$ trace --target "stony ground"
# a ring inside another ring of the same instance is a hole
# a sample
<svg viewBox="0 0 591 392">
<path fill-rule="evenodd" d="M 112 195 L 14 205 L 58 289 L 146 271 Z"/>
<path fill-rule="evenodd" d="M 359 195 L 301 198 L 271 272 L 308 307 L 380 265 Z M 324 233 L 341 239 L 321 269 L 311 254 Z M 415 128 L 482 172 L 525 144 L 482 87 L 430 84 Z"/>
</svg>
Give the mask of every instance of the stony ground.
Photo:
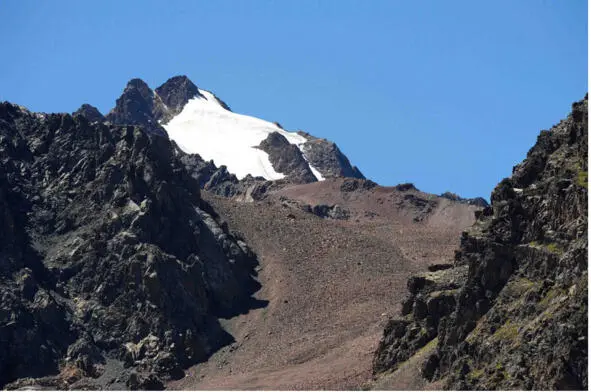
<svg viewBox="0 0 591 392">
<path fill-rule="evenodd" d="M 397 313 L 405 292 L 408 277 L 432 264 L 452 258 L 461 230 L 472 223 L 475 208 L 424 194 L 415 190 L 377 187 L 365 189 L 363 180 L 333 179 L 324 182 L 287 187 L 258 202 L 246 203 L 219 197 L 203 192 L 203 196 L 238 235 L 243 237 L 259 257 L 260 267 L 257 276 L 263 287 L 255 296 L 267 305 L 221 323 L 236 341 L 213 355 L 207 362 L 189 369 L 185 378 L 171 383 L 168 388 L 182 389 L 355 389 L 367 386 L 370 379 L 372 358 L 387 319 Z M 322 218 L 304 210 L 307 203 L 311 206 L 336 204 L 349 215 L 348 219 Z M 434 205 L 428 213 L 420 201 L 417 205 L 405 203 L 410 199 L 407 194 L 419 199 L 432 199 Z"/>
</svg>

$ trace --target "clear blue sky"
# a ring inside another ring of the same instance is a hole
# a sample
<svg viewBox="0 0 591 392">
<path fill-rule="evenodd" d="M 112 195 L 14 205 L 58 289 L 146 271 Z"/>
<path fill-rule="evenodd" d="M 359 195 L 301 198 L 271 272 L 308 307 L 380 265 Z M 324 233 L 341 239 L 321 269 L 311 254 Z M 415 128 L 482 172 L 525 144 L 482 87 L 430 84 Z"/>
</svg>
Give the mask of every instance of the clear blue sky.
<svg viewBox="0 0 591 392">
<path fill-rule="evenodd" d="M 439 193 L 449 190 L 466 197 L 488 196 L 495 185 L 524 157 L 540 130 L 550 128 L 569 112 L 571 103 L 582 98 L 587 90 L 587 2 L 583 0 L 427 1 L 403 0 L 193 1 L 79 1 L 3 0 L 0 4 L 0 99 L 20 104 L 38 112 L 72 112 L 84 102 L 97 106 L 104 114 L 110 110 L 129 78 L 140 77 L 154 88 L 173 75 L 186 74 L 201 88 L 212 90 L 236 111 L 279 122 L 288 130 L 301 129 L 336 142 L 366 176 L 385 186 L 410 181 L 425 191 Z"/>
</svg>

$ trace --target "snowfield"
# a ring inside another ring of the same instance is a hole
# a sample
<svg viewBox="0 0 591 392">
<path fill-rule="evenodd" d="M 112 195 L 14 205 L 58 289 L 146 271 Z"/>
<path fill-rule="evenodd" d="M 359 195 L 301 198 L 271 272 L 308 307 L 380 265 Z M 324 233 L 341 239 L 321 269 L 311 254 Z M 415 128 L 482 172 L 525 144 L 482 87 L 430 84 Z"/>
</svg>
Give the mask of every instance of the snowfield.
<svg viewBox="0 0 591 392">
<path fill-rule="evenodd" d="M 269 180 L 277 180 L 285 177 L 285 175 L 275 171 L 270 162 L 267 153 L 256 148 L 270 133 L 277 132 L 284 136 L 290 143 L 302 148 L 307 139 L 297 133 L 285 131 L 273 123 L 253 117 L 232 112 L 224 108 L 220 102 L 211 92 L 199 89 L 200 94 L 188 102 L 180 113 L 166 124 L 162 124 L 171 139 L 175 141 L 184 152 L 199 154 L 204 160 L 213 160 L 216 166 L 225 165 L 229 171 L 241 179 L 248 174 L 255 176 L 261 176 Z M 313 173 L 319 181 L 324 179 L 317 169 L 310 167 Z"/>
</svg>

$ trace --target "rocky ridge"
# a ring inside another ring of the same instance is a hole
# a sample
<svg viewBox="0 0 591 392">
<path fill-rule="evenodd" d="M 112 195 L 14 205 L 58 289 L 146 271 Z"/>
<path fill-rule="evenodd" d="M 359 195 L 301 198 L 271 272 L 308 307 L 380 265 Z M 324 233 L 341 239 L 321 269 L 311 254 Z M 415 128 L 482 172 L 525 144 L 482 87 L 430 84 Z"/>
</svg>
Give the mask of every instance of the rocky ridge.
<svg viewBox="0 0 591 392">
<path fill-rule="evenodd" d="M 572 105 L 572 114 L 548 131 L 543 131 L 523 162 L 514 168 L 512 177 L 503 180 L 492 193 L 491 206 L 476 212 L 477 222 L 464 233 L 453 263 L 432 265 L 427 273 L 408 279 L 409 295 L 402 305 L 401 318 L 389 320 L 374 358 L 374 373 L 379 381 L 388 372 L 394 372 L 393 378 L 415 357 L 426 358 L 422 365 L 422 376 L 430 381 L 440 380 L 449 389 L 587 389 L 587 293 L 588 269 L 587 216 L 588 102 L 586 98 Z"/>
<path fill-rule="evenodd" d="M 298 132 L 309 140 L 303 145 L 303 151 L 308 161 L 321 172 L 324 177 L 347 177 L 364 179 L 365 177 L 357 167 L 352 165 L 347 157 L 341 151 L 336 144 L 325 139 L 317 138 L 305 132 Z"/>
<path fill-rule="evenodd" d="M 265 139 L 261 143 L 258 147 L 267 153 L 270 161 L 276 171 L 283 173 L 289 173 L 287 180 L 293 183 L 307 183 L 317 181 L 316 177 L 312 172 L 303 154 L 297 146 L 289 143 L 287 139 L 277 132 L 273 132 Z"/>
<path fill-rule="evenodd" d="M 97 108 L 91 105 L 87 104 L 83 104 L 79 109 L 72 114 L 72 116 L 84 116 L 90 122 L 102 122 L 106 121 L 105 117 L 103 116 Z"/>
<path fill-rule="evenodd" d="M 186 169 L 174 145 L 166 138 L 151 134 L 136 126 L 91 122 L 83 115 L 53 114 L 47 115 L 32 113 L 9 103 L 0 103 L 0 222 L 1 227 L 0 244 L 0 386 L 4 388 L 160 388 L 165 380 L 182 376 L 182 369 L 205 358 L 234 339 L 220 327 L 218 316 L 227 317 L 260 305 L 249 296 L 259 287 L 254 278 L 257 259 L 242 240 L 231 235 L 210 206 L 201 199 L 199 183 Z"/>
<path fill-rule="evenodd" d="M 451 192 L 444 192 L 443 194 L 439 195 L 441 197 L 467 204 L 481 207 L 485 207 L 489 206 L 489 204 L 485 199 L 481 197 L 471 198 L 463 198 L 456 194 Z"/>
<path fill-rule="evenodd" d="M 105 116 L 106 120 L 114 124 L 127 125 L 141 125 L 150 132 L 165 136 L 166 132 L 162 127 L 180 113 L 189 100 L 195 97 L 202 96 L 197 86 L 185 76 L 176 76 L 168 79 L 165 83 L 153 90 L 141 79 L 132 79 L 127 85 L 122 94 L 117 100 L 115 108 Z M 310 165 L 314 165 L 323 177 L 339 176 L 346 177 L 364 178 L 359 169 L 351 165 L 348 159 L 333 142 L 316 138 L 306 133 L 299 133 L 309 139 L 304 145 L 302 151 L 296 151 L 297 146 L 272 135 L 262 142 L 259 148 L 268 153 L 270 162 L 277 171 L 286 175 L 292 181 L 305 183 L 318 180 L 311 170 Z M 231 111 L 228 105 L 214 95 L 215 100 L 226 110 Z M 93 122 L 97 118 L 95 112 L 88 112 L 86 107 L 81 113 L 90 115 Z"/>
</svg>

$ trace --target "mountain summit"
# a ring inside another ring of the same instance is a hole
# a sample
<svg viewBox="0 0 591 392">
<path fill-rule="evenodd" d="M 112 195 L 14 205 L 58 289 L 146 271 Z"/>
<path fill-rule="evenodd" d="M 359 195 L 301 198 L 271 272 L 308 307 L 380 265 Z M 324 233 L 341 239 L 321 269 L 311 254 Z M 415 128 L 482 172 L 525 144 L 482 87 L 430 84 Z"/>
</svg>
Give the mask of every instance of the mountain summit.
<svg viewBox="0 0 591 392">
<path fill-rule="evenodd" d="M 239 179 L 249 176 L 273 180 L 285 179 L 295 183 L 322 181 L 327 177 L 345 177 L 364 178 L 363 174 L 355 167 L 334 143 L 314 137 L 306 133 L 286 131 L 278 124 L 250 116 L 232 112 L 229 106 L 211 92 L 198 88 L 187 76 L 174 76 L 153 91 L 141 78 L 129 81 L 115 107 L 105 118 L 113 124 L 123 124 L 142 125 L 148 132 L 168 136 L 185 154 L 197 154 L 205 160 L 212 160 L 216 166 L 224 166 Z"/>
</svg>

